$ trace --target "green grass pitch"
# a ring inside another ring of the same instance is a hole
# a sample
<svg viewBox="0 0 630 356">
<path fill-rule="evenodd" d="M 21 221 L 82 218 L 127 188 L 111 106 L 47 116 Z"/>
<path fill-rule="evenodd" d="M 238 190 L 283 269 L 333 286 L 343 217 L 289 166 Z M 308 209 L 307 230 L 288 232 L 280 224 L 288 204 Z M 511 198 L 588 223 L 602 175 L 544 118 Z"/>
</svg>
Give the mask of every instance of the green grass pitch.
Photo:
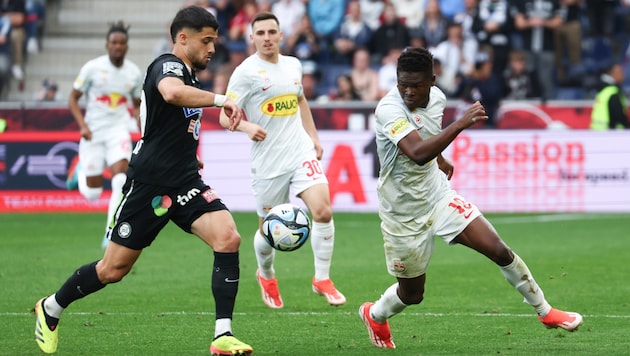
<svg viewBox="0 0 630 356">
<path fill-rule="evenodd" d="M 241 280 L 233 325 L 236 336 L 253 346 L 256 355 L 624 355 L 630 348 L 630 214 L 488 214 L 489 218 L 505 241 L 525 260 L 552 305 L 584 314 L 584 325 L 575 333 L 545 329 L 528 306 L 489 260 L 461 246 L 447 246 L 439 240 L 428 271 L 425 299 L 421 305 L 410 307 L 390 321 L 397 350 L 374 349 L 358 316 L 358 307 L 365 301 L 374 301 L 395 280 L 386 273 L 377 214 L 336 213 L 336 241 L 331 277 L 349 301 L 342 307 L 332 307 L 311 291 L 310 282 L 313 272 L 312 253 L 308 244 L 295 252 L 277 252 L 275 266 L 285 306 L 282 310 L 271 310 L 262 303 L 255 277 L 256 264 L 251 241 L 256 225 L 255 213 L 233 213 L 244 241 L 241 248 Z M 170 224 L 139 260 L 125 279 L 71 305 L 65 313 L 59 327 L 60 337 L 58 355 L 207 355 L 214 327 L 214 308 L 210 287 L 212 252 L 201 241 Z M 105 214 L 0 214 L 0 355 L 40 355 L 33 338 L 34 322 L 33 308 L 37 299 L 55 291 L 78 266 L 102 257 L 100 246 Z"/>
</svg>

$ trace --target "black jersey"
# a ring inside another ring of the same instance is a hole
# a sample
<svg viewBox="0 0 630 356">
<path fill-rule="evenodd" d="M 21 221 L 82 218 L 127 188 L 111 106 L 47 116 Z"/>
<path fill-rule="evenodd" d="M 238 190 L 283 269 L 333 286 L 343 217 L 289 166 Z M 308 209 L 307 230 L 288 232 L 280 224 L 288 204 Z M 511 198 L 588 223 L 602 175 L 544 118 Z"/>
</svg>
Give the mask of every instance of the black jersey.
<svg viewBox="0 0 630 356">
<path fill-rule="evenodd" d="M 141 115 L 142 129 L 142 139 L 135 145 L 127 174 L 129 178 L 143 183 L 169 187 L 177 187 L 194 179 L 199 179 L 199 169 L 197 161 L 197 151 L 198 147 L 202 112 L 202 108 L 187 108 L 174 105 L 165 102 L 157 87 L 160 80 L 166 77 L 175 77 L 180 79 L 187 85 L 199 87 L 199 83 L 195 76 L 191 75 L 185 64 L 173 54 L 163 54 L 154 60 L 148 67 L 143 86 Z"/>
</svg>

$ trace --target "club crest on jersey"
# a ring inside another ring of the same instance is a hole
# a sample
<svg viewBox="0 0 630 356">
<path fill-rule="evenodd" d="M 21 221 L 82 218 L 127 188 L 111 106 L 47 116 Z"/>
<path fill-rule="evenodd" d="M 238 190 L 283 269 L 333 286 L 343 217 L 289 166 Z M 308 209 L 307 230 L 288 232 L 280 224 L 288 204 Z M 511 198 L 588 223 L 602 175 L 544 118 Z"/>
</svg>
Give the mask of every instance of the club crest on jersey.
<svg viewBox="0 0 630 356">
<path fill-rule="evenodd" d="M 183 77 L 183 64 L 182 64 L 178 62 L 164 62 L 163 65 L 162 74 L 172 73 L 176 75 L 176 76 Z"/>
<path fill-rule="evenodd" d="M 293 94 L 288 94 L 274 97 L 266 101 L 262 104 L 260 108 L 263 114 L 275 117 L 284 117 L 296 114 L 298 111 L 298 102 L 297 95 Z"/>
</svg>

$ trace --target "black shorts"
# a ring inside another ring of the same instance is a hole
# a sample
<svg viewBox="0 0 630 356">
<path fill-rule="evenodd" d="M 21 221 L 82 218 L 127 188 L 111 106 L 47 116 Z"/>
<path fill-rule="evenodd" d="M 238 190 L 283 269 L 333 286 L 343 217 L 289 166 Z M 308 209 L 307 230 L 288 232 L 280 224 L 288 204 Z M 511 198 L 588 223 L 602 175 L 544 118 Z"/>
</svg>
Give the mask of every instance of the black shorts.
<svg viewBox="0 0 630 356">
<path fill-rule="evenodd" d="M 121 201 L 116 212 L 114 225 L 110 225 L 107 233 L 109 238 L 116 243 L 135 250 L 140 250 L 150 245 L 159 233 L 170 220 L 186 232 L 191 233 L 191 226 L 194 221 L 205 213 L 222 210 L 228 210 L 214 190 L 207 185 L 200 179 L 191 182 L 181 187 L 175 188 L 150 185 L 141 183 L 134 180 L 128 180 L 123 187 Z"/>
</svg>

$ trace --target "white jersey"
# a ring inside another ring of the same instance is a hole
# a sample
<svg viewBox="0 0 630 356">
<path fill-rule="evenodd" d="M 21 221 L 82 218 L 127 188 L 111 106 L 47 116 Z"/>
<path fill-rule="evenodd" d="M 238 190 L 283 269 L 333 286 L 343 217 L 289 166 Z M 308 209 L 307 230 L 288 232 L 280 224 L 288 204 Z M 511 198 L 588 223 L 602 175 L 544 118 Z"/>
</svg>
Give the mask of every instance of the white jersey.
<svg viewBox="0 0 630 356">
<path fill-rule="evenodd" d="M 441 90 L 434 86 L 430 90 L 429 102 L 426 108 L 420 108 L 410 111 L 404 103 L 396 87 L 391 90 L 379 102 L 375 111 L 376 121 L 376 135 L 377 151 L 381 166 L 377 188 L 379 199 L 379 212 L 384 223 L 396 224 L 412 220 L 429 213 L 436 203 L 450 191 L 450 186 L 444 173 L 438 169 L 438 165 L 435 159 L 423 165 L 419 165 L 404 155 L 397 145 L 400 140 L 410 134 L 418 134 L 425 140 L 441 132 L 443 114 L 446 103 L 446 97 Z"/>
<path fill-rule="evenodd" d="M 303 127 L 300 110 L 298 104 L 298 98 L 303 95 L 303 88 L 301 83 L 302 73 L 302 66 L 298 59 L 294 57 L 280 55 L 277 63 L 271 63 L 262 59 L 255 53 L 244 60 L 234 71 L 229 81 L 227 89 L 227 95 L 243 108 L 248 121 L 260 126 L 268 132 L 265 140 L 253 142 L 251 151 L 252 175 L 258 178 L 272 178 L 298 169 L 306 154 L 314 149 L 314 143 Z"/>
<path fill-rule="evenodd" d="M 73 88 L 83 93 L 86 97 L 86 113 L 84 119 L 91 131 L 96 132 L 106 129 L 120 128 L 128 131 L 129 122 L 131 118 L 130 109 L 133 105 L 133 98 L 140 98 L 142 87 L 143 76 L 138 66 L 126 59 L 121 67 L 114 66 L 107 55 L 103 55 L 87 62 L 81 69 L 73 84 Z"/>
</svg>

